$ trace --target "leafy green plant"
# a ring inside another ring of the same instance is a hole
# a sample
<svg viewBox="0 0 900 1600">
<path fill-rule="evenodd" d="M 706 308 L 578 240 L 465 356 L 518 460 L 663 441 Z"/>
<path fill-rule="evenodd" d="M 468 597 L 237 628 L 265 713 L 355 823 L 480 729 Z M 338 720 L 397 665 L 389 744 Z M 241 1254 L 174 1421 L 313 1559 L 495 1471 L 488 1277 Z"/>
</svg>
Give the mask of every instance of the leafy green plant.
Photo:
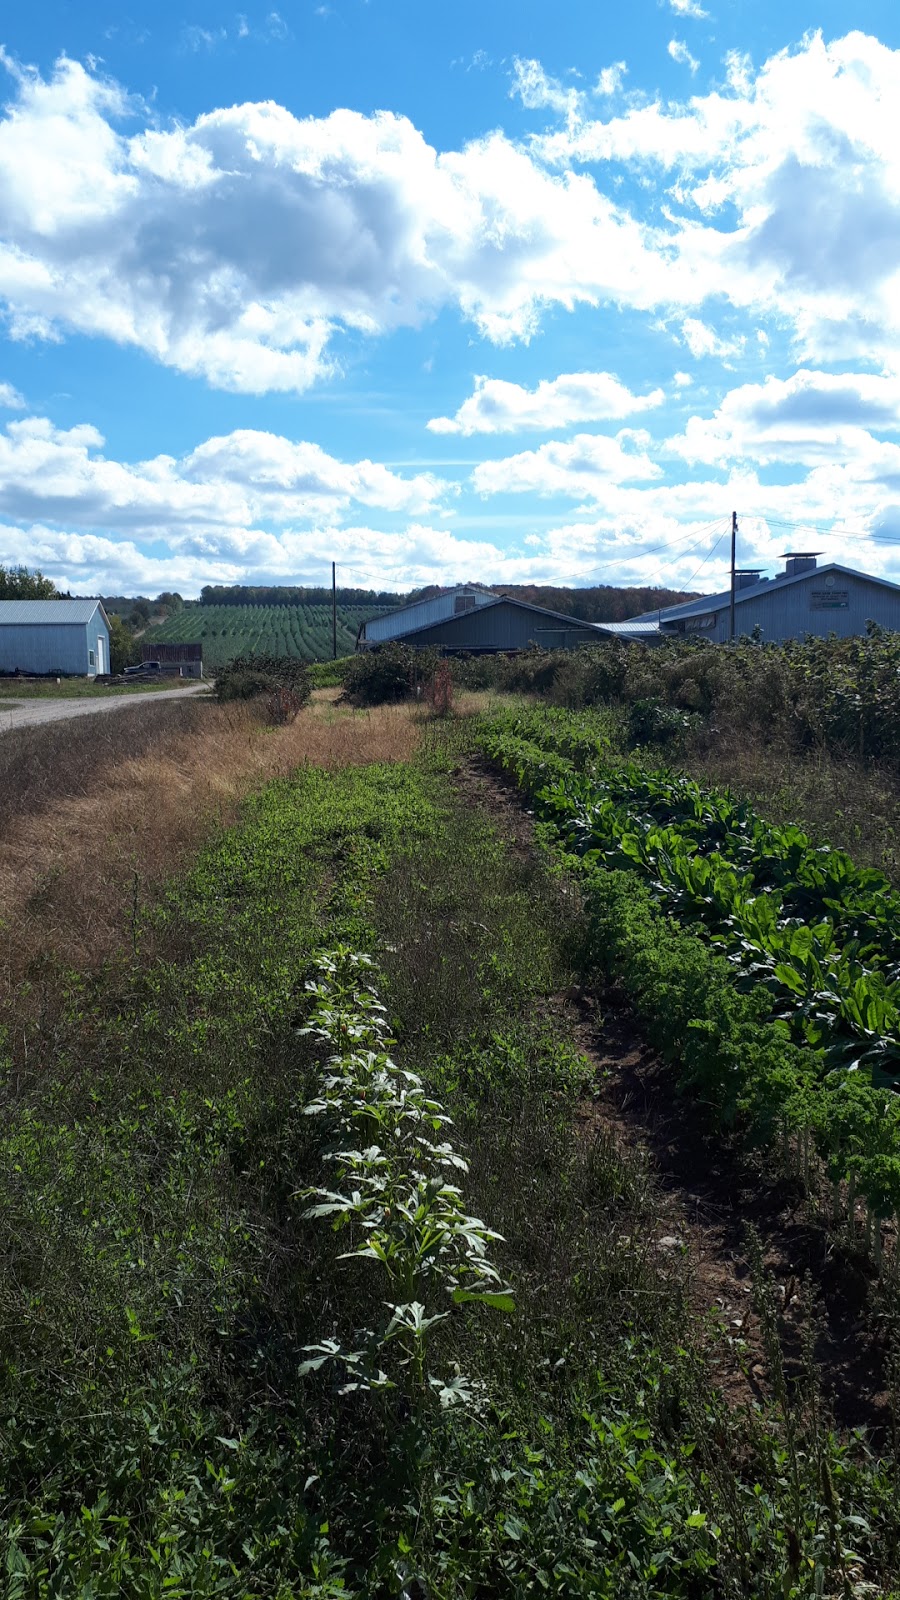
<svg viewBox="0 0 900 1600">
<path fill-rule="evenodd" d="M 434 650 L 416 650 L 402 643 L 389 643 L 358 654 L 349 665 L 344 676 L 345 694 L 353 704 L 364 706 L 395 702 L 421 697 L 438 668 L 439 658 Z"/>
<path fill-rule="evenodd" d="M 867 1197 L 873 1215 L 888 1215 L 900 1190 L 900 1142 L 896 1098 L 885 1090 L 900 1074 L 900 897 L 879 873 L 858 868 L 844 852 L 813 844 L 800 828 L 773 828 L 725 791 L 705 790 L 685 777 L 621 761 L 558 712 L 536 711 L 490 722 L 481 735 L 484 748 L 526 789 L 560 846 L 584 874 L 592 905 L 605 905 L 618 882 L 640 882 L 640 905 L 657 904 L 718 952 L 711 963 L 667 929 L 667 922 L 635 922 L 636 909 L 618 901 L 615 925 L 606 921 L 604 937 L 622 965 L 660 1044 L 677 1059 L 727 1120 L 749 1115 L 753 1129 L 799 1135 L 803 1151 L 812 1136 L 831 1171 Z M 833 1144 L 834 1124 L 825 1107 L 831 1074 L 863 1073 L 873 1118 L 853 1156 L 843 1143 Z M 739 1055 L 734 1006 L 740 994 L 751 1000 Z M 731 1022 L 724 1030 L 722 1011 L 731 990 Z M 690 1009 L 680 1022 L 685 982 Z"/>
<path fill-rule="evenodd" d="M 344 1392 L 360 1387 L 381 1388 L 393 1383 L 379 1362 L 399 1353 L 399 1370 L 410 1377 L 409 1394 L 419 1404 L 432 1391 L 444 1407 L 467 1399 L 472 1391 L 465 1377 L 441 1378 L 427 1370 L 428 1332 L 450 1314 L 446 1304 L 475 1303 L 510 1311 L 514 1303 L 486 1252 L 501 1237 L 463 1209 L 461 1190 L 448 1179 L 466 1175 L 468 1165 L 446 1136 L 451 1121 L 438 1102 L 426 1095 L 420 1077 L 391 1060 L 385 1010 L 372 986 L 364 981 L 372 966 L 370 958 L 343 947 L 317 957 L 317 976 L 305 985 L 314 1007 L 303 1032 L 332 1049 L 319 1095 L 304 1107 L 307 1116 L 326 1115 L 338 1146 L 330 1158 L 336 1170 L 335 1188 L 314 1187 L 302 1193 L 315 1202 L 302 1213 L 305 1218 L 331 1217 L 334 1228 L 350 1232 L 351 1243 L 341 1258 L 377 1262 L 386 1281 L 389 1318 L 381 1328 L 369 1334 L 364 1348 L 348 1351 L 331 1339 L 314 1346 L 302 1371 L 316 1370 L 329 1360 L 339 1360 L 351 1373 Z"/>
</svg>

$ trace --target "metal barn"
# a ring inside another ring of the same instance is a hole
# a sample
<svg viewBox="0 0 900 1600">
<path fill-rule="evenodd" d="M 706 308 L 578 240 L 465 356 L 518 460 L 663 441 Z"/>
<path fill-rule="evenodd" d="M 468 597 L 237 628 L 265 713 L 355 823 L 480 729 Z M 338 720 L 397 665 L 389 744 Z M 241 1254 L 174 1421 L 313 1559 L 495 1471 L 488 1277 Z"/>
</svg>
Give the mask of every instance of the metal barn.
<svg viewBox="0 0 900 1600">
<path fill-rule="evenodd" d="M 380 644 L 403 637 L 411 632 L 470 612 L 497 599 L 497 595 L 470 585 L 462 585 L 426 600 L 419 600 L 376 617 L 365 623 L 360 631 L 360 643 L 367 645 Z"/>
<path fill-rule="evenodd" d="M 99 599 L 0 601 L 0 673 L 94 677 L 110 671 L 110 636 L 108 619 Z"/>
<path fill-rule="evenodd" d="M 423 623 L 416 614 L 420 606 L 413 605 L 365 624 L 361 630 L 360 646 L 367 649 L 393 638 L 416 648 L 436 648 L 446 654 L 472 653 L 477 654 L 522 650 L 532 646 L 554 649 L 571 648 L 587 642 L 597 642 L 598 632 L 592 624 L 517 600 L 479 592 L 478 604 L 456 610 L 454 602 L 460 591 L 452 591 L 439 599 L 452 602 L 443 615 Z M 377 625 L 394 621 L 393 631 L 385 635 Z"/>
<path fill-rule="evenodd" d="M 900 585 L 833 562 L 819 566 L 814 555 L 791 555 L 784 572 L 769 580 L 749 572 L 738 575 L 735 597 L 735 637 L 751 635 L 758 626 L 764 642 L 777 643 L 810 635 L 849 637 L 865 634 L 868 619 L 890 630 L 900 630 Z M 661 641 L 667 637 L 695 638 L 725 643 L 730 637 L 730 590 L 653 612 L 621 625 L 602 625 L 601 631 L 608 636 L 633 636 L 640 627 L 642 637 Z"/>
</svg>

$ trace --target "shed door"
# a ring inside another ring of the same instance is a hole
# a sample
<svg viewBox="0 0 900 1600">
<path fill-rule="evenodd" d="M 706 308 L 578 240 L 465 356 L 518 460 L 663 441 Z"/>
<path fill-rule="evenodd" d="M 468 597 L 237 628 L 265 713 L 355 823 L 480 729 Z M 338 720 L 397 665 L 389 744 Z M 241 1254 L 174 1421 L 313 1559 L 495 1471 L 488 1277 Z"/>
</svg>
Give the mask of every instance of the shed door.
<svg viewBox="0 0 900 1600">
<path fill-rule="evenodd" d="M 107 671 L 107 666 L 105 662 L 105 637 L 101 635 L 97 637 L 96 660 L 96 670 L 98 674 L 105 674 Z"/>
</svg>

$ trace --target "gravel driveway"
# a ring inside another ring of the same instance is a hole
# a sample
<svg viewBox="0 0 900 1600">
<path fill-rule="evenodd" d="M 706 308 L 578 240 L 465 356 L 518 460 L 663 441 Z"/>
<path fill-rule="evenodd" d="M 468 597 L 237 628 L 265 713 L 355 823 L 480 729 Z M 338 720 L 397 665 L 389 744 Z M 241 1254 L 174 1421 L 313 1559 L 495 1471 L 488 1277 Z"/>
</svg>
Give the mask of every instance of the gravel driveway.
<svg viewBox="0 0 900 1600">
<path fill-rule="evenodd" d="M 112 695 L 107 699 L 92 698 L 46 699 L 7 703 L 0 696 L 0 733 L 7 730 L 39 725 L 78 716 L 106 713 L 125 707 L 189 697 L 208 689 L 208 683 L 201 682 L 190 686 L 172 690 Z"/>
</svg>

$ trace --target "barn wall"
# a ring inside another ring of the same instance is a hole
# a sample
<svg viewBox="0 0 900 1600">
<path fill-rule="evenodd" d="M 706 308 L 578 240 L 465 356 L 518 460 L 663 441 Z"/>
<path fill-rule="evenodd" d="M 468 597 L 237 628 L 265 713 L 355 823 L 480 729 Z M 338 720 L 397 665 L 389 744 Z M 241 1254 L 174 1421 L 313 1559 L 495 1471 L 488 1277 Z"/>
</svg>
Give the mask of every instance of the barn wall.
<svg viewBox="0 0 900 1600">
<path fill-rule="evenodd" d="M 856 578 L 844 573 L 812 570 L 801 581 L 781 587 L 776 586 L 752 599 L 743 601 L 738 597 L 735 610 L 736 635 L 750 634 L 758 622 L 765 642 L 777 642 L 790 638 L 801 639 L 808 634 L 825 638 L 832 633 L 840 637 L 864 635 L 866 621 L 870 618 L 890 630 L 900 630 L 900 593 L 867 578 Z M 725 641 L 729 638 L 729 611 L 727 605 L 718 611 L 715 629 L 701 631 L 695 636 Z M 835 583 L 826 586 L 827 577 L 833 577 Z"/>
<path fill-rule="evenodd" d="M 32 674 L 58 673 L 93 677 L 99 669 L 97 647 L 99 638 L 104 641 L 104 668 L 109 672 L 109 632 L 98 611 L 89 624 L 0 624 L 0 672 L 22 672 Z M 89 650 L 94 650 L 94 666 L 89 665 Z"/>
<path fill-rule="evenodd" d="M 526 649 L 530 643 L 548 649 L 569 648 L 598 639 L 597 631 L 588 625 L 563 622 L 549 614 L 541 614 L 507 602 L 500 602 L 450 619 L 415 634 L 408 642 L 417 647 L 432 647 L 457 651 L 501 651 Z"/>
<path fill-rule="evenodd" d="M 404 636 L 411 631 L 432 625 L 454 616 L 458 591 L 411 604 L 397 611 L 373 618 L 366 622 L 364 628 L 364 637 L 367 643 L 379 643 Z M 488 602 L 492 597 L 474 591 L 470 597 L 474 600 L 476 609 Z"/>
<path fill-rule="evenodd" d="M 40 624 L 18 625 L 0 625 L 0 671 L 17 671 L 40 674 L 55 671 L 66 674 L 86 675 L 88 671 L 88 627 L 83 624 Z"/>
</svg>

